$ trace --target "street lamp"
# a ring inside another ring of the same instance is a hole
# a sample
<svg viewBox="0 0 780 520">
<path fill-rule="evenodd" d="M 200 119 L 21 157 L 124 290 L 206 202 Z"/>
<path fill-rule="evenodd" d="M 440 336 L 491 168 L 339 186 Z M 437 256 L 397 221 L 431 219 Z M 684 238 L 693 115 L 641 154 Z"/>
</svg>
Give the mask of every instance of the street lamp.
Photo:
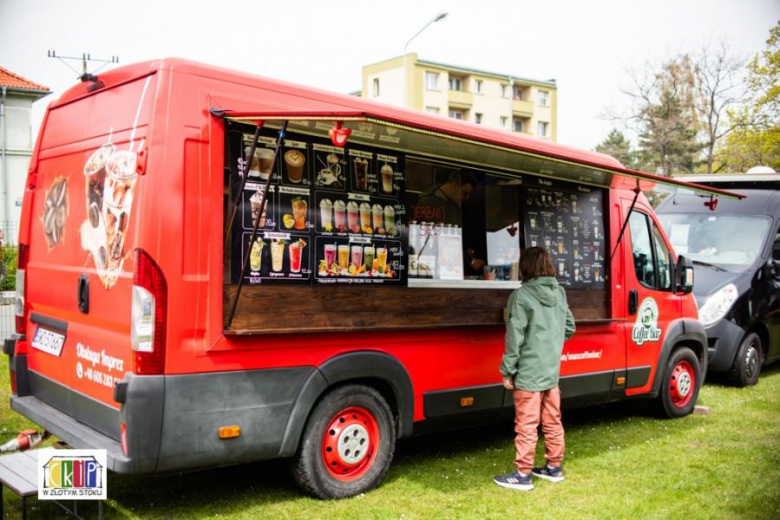
<svg viewBox="0 0 780 520">
<path fill-rule="evenodd" d="M 407 41 L 404 47 L 403 54 L 403 106 L 407 106 L 407 92 L 408 88 L 407 81 L 406 58 L 408 45 L 428 27 L 432 24 L 444 19 L 448 16 L 448 12 L 440 12 Z"/>
</svg>

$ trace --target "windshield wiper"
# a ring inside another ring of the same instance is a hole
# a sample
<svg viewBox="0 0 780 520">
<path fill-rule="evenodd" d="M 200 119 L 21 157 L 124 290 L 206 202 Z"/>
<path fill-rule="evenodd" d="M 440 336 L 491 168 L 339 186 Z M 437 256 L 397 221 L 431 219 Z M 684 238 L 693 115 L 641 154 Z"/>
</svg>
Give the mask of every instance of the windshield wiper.
<svg viewBox="0 0 780 520">
<path fill-rule="evenodd" d="M 704 262 L 697 260 L 693 260 L 692 263 L 696 265 L 696 264 L 711 268 L 717 271 L 725 272 L 726 270 L 716 265 Z"/>
</svg>

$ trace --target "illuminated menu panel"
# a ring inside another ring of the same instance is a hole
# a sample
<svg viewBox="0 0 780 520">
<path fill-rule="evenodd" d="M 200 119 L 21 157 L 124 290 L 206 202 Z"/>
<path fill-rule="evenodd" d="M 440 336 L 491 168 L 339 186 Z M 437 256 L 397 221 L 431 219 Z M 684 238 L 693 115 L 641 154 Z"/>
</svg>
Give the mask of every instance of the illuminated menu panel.
<svg viewBox="0 0 780 520">
<path fill-rule="evenodd" d="M 248 169 L 244 159 L 250 150 L 253 135 L 233 130 L 229 139 L 231 194 L 231 205 L 240 190 L 239 214 L 232 233 L 231 282 L 236 283 L 241 275 L 241 264 L 249 249 L 249 265 L 244 276 L 244 283 L 251 285 L 271 283 L 312 284 L 406 284 L 406 253 L 403 243 L 405 207 L 401 201 L 404 193 L 403 157 L 363 146 L 338 148 L 326 140 L 287 132 L 274 162 L 276 139 L 271 131 L 262 135 Z M 265 183 L 270 174 L 271 180 L 265 210 L 261 212 Z M 252 231 L 259 217 L 257 240 L 250 246 Z M 247 182 L 241 191 L 242 177 L 248 174 Z"/>
<path fill-rule="evenodd" d="M 570 185 L 540 179 L 536 184 L 525 188 L 523 209 L 526 247 L 541 246 L 548 250 L 552 256 L 557 278 L 560 283 L 571 288 L 582 288 L 605 289 L 605 231 L 603 211 L 603 191 L 595 188 Z"/>
</svg>

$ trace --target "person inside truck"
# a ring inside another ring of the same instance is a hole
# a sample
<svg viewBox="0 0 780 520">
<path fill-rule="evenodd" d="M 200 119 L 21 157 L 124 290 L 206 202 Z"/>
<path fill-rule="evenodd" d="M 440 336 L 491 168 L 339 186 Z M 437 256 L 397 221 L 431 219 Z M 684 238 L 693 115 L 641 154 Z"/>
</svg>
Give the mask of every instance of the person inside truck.
<svg viewBox="0 0 780 520">
<path fill-rule="evenodd" d="M 463 228 L 464 234 L 464 271 L 467 276 L 481 276 L 486 262 L 479 258 L 474 249 L 469 244 L 464 221 L 461 217 L 464 204 L 469 201 L 477 186 L 476 177 L 471 173 L 466 171 L 454 170 L 444 183 L 433 186 L 421 195 L 417 202 L 417 206 L 429 208 L 429 214 L 440 215 L 440 223 L 456 225 Z"/>
</svg>

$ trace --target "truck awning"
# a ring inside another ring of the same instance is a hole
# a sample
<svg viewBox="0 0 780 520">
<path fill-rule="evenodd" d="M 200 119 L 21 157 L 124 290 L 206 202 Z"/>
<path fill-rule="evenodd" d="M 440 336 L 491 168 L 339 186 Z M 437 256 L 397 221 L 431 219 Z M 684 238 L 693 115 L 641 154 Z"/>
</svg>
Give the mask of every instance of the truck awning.
<svg viewBox="0 0 780 520">
<path fill-rule="evenodd" d="M 468 123 L 392 107 L 388 107 L 388 113 L 375 113 L 357 110 L 321 111 L 287 109 L 279 111 L 245 112 L 211 108 L 212 115 L 234 122 L 255 125 L 260 121 L 271 126 L 278 125 L 283 121 L 289 121 L 288 130 L 328 138 L 328 131 L 338 122 L 352 131 L 348 143 L 382 147 L 409 154 L 444 160 L 454 160 L 508 176 L 527 174 L 605 188 L 638 188 L 648 192 L 658 185 L 665 185 L 710 195 L 741 199 L 746 196 L 735 192 L 626 168 L 609 156 Z"/>
</svg>

